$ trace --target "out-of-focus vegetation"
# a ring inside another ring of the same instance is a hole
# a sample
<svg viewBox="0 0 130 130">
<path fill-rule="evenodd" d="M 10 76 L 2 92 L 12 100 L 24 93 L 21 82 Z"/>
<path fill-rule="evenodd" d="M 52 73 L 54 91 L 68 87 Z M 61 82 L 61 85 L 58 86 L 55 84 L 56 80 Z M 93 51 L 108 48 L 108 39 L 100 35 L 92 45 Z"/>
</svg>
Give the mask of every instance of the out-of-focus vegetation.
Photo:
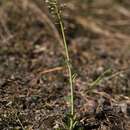
<svg viewBox="0 0 130 130">
<path fill-rule="evenodd" d="M 31 130 L 40 130 L 65 129 L 68 122 L 68 115 L 70 108 L 68 100 L 70 91 L 68 85 L 68 74 L 65 67 L 64 54 L 62 40 L 59 25 L 56 24 L 54 20 L 48 12 L 46 6 L 42 0 L 1 0 L 0 3 L 0 130 L 18 130 L 22 129 Z M 130 37 L 130 1 L 128 0 L 60 0 L 61 4 L 65 4 L 62 10 L 66 35 L 70 53 L 71 63 L 73 66 L 73 72 L 78 75 L 75 81 L 74 92 L 76 120 L 75 129 L 94 130 L 101 128 L 101 130 L 124 130 L 129 129 L 130 116 L 130 72 L 129 68 L 130 62 Z M 106 74 L 107 70 L 111 70 L 111 72 Z M 92 87 L 94 82 L 94 87 Z"/>
</svg>

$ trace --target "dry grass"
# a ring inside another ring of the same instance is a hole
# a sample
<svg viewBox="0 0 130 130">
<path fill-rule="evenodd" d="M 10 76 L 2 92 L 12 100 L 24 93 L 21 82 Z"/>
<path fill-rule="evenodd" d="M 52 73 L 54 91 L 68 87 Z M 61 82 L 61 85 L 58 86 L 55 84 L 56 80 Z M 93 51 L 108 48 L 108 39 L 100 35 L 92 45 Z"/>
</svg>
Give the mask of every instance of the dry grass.
<svg viewBox="0 0 130 130">
<path fill-rule="evenodd" d="M 36 0 L 12 0 L 14 1 L 7 0 L 0 2 L 0 35 L 0 129 L 20 129 L 34 130 L 39 129 L 52 130 L 55 126 L 63 127 L 64 125 L 62 119 L 66 119 L 64 113 L 69 111 L 69 105 L 66 100 L 69 90 L 67 84 L 67 77 L 68 75 L 63 66 L 65 64 L 61 55 L 63 54 L 63 47 L 60 33 L 59 32 L 59 26 L 55 25 L 53 20 L 47 12 L 47 9 L 42 1 Z M 100 107 L 101 100 L 109 100 L 113 106 L 115 105 L 120 106 L 124 111 L 124 115 L 121 115 L 116 111 L 115 117 L 120 118 L 116 121 L 121 125 L 120 116 L 129 126 L 129 112 L 127 114 L 126 105 L 128 110 L 129 110 L 130 101 L 129 97 L 130 89 L 129 83 L 130 83 L 129 77 L 130 53 L 129 49 L 130 47 L 129 39 L 130 31 L 130 11 L 129 7 L 130 3 L 129 0 L 113 1 L 115 0 L 104 1 L 100 0 L 94 1 L 88 4 L 86 0 L 64 0 L 66 6 L 63 11 L 63 17 L 65 21 L 67 40 L 71 54 L 72 62 L 74 69 L 78 75 L 75 87 L 75 100 L 76 114 L 81 124 L 84 122 L 86 127 L 90 126 L 90 122 L 95 124 L 95 116 L 93 112 L 96 108 L 97 116 Z M 111 74 L 118 74 L 115 76 L 106 78 L 92 90 L 90 92 L 86 92 L 89 88 L 91 83 L 101 75 L 109 68 L 114 72 Z M 108 128 L 102 124 L 101 130 L 107 129 L 112 130 L 113 125 L 110 120 L 109 112 L 108 117 L 97 123 L 105 123 L 109 126 Z M 18 118 L 15 117 L 14 109 L 18 112 Z M 123 68 L 127 68 L 127 71 L 122 73 Z M 113 115 L 115 108 L 111 111 Z"/>
</svg>

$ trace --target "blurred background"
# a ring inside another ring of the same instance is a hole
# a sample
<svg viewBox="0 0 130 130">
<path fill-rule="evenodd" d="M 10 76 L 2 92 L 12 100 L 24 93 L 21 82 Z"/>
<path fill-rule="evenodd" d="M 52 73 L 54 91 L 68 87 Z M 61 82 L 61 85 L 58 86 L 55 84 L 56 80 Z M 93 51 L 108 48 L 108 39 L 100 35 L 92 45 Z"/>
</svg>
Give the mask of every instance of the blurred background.
<svg viewBox="0 0 130 130">
<path fill-rule="evenodd" d="M 13 129 L 21 130 L 21 126 L 20 120 L 27 130 L 39 130 L 44 129 L 48 130 L 53 128 L 56 125 L 55 120 L 59 122 L 64 113 L 68 111 L 69 106 L 66 100 L 69 92 L 67 73 L 63 66 L 65 65 L 64 57 L 63 56 L 64 52 L 59 27 L 56 20 L 48 12 L 47 5 L 41 0 L 1 0 L 0 3 L 0 130 Z M 75 103 L 76 111 L 82 118 L 82 114 L 87 112 L 89 113 L 94 112 L 95 108 L 99 102 L 108 98 L 113 104 L 124 105 L 123 109 L 126 114 L 130 114 L 130 102 L 129 98 L 130 94 L 130 35 L 130 0 L 60 0 L 62 6 L 63 4 L 62 12 L 67 40 L 72 61 L 73 71 L 78 75 L 75 82 Z M 111 70 L 105 76 L 104 74 L 100 84 L 95 85 L 97 86 L 90 91 L 89 85 L 105 72 L 107 69 Z M 101 101 L 96 100 L 101 98 Z"/>
</svg>

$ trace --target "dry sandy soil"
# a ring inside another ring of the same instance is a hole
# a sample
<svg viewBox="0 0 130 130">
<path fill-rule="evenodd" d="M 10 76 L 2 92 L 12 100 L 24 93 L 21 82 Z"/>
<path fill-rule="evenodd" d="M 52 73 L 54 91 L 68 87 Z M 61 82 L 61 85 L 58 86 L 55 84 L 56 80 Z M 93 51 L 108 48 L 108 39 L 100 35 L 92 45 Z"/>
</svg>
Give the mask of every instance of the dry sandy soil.
<svg viewBox="0 0 130 130">
<path fill-rule="evenodd" d="M 66 120 L 66 116 L 69 111 L 69 103 L 67 99 L 69 95 L 68 75 L 65 67 L 64 51 L 58 25 L 56 25 L 54 20 L 48 12 L 44 2 L 40 0 L 1 0 L 0 3 L 0 130 L 52 130 L 59 126 L 64 130 L 64 123 Z M 79 123 L 75 129 L 79 130 L 81 128 L 84 130 L 130 130 L 130 57 L 130 4 L 129 0 L 108 0 L 105 2 L 102 0 L 65 0 L 61 2 L 66 3 L 66 7 L 62 10 L 69 49 L 71 55 L 73 70 L 77 75 L 74 86 L 75 96 L 75 112 Z M 101 81 L 92 88 L 91 87 L 91 83 L 101 76 Z"/>
</svg>

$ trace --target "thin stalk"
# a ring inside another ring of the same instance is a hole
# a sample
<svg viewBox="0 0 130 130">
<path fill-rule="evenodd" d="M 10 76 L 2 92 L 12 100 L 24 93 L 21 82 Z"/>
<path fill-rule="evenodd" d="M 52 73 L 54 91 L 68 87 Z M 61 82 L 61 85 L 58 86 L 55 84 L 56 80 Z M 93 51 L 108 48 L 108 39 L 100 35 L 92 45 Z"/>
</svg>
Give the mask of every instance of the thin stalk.
<svg viewBox="0 0 130 130">
<path fill-rule="evenodd" d="M 57 5 L 55 5 L 56 13 L 57 16 L 59 21 L 61 32 L 63 40 L 63 41 L 65 52 L 67 63 L 68 72 L 69 76 L 69 81 L 71 93 L 71 115 L 72 117 L 70 123 L 70 130 L 74 129 L 73 128 L 73 123 L 74 109 L 74 97 L 73 84 L 72 71 L 71 66 L 69 53 L 67 44 L 66 40 L 67 42 L 64 29 L 63 21 L 61 20 L 61 16 L 58 8 Z"/>
<path fill-rule="evenodd" d="M 26 130 L 25 129 L 22 123 L 17 114 L 16 112 L 16 117 L 22 129 L 22 130 Z"/>
</svg>

